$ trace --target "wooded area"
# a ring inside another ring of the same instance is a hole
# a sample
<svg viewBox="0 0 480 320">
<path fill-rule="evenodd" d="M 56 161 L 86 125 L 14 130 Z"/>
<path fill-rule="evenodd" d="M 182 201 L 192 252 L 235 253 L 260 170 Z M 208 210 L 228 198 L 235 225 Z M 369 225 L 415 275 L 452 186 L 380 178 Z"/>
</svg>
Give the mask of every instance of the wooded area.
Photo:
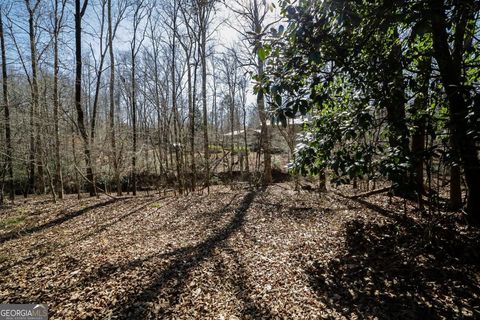
<svg viewBox="0 0 480 320">
<path fill-rule="evenodd" d="M 0 144 L 0 299 L 2 303 L 47 303 L 52 318 L 307 319 L 359 319 L 480 318 L 480 151 L 480 0 L 62 0 L 3 0 L 0 4 L 1 95 Z"/>
<path fill-rule="evenodd" d="M 257 54 L 266 30 L 272 22 L 265 21 L 270 8 L 265 2 L 234 2 L 227 5 L 213 1 L 85 1 L 45 1 L 38 0 L 2 4 L 3 74 L 3 108 L 5 112 L 2 139 L 2 194 L 6 193 L 12 201 L 16 195 L 44 194 L 50 193 L 55 200 L 67 193 L 88 191 L 92 196 L 102 192 L 113 193 L 131 192 L 134 196 L 138 189 L 175 188 L 180 194 L 209 186 L 218 171 L 219 151 L 227 164 L 221 171 L 240 171 L 245 178 L 255 171 L 265 173 L 257 178 L 271 183 L 271 168 L 266 109 L 263 94 L 258 92 L 255 104 L 250 84 L 251 75 L 263 72 L 263 61 Z M 254 142 L 238 138 L 233 132 L 257 127 L 256 113 L 260 115 L 261 138 Z M 238 36 L 230 43 L 221 43 L 217 29 L 238 31 Z M 248 149 L 256 149 L 266 161 L 249 163 Z M 236 19 L 234 26 L 214 15 L 221 10 Z"/>
</svg>

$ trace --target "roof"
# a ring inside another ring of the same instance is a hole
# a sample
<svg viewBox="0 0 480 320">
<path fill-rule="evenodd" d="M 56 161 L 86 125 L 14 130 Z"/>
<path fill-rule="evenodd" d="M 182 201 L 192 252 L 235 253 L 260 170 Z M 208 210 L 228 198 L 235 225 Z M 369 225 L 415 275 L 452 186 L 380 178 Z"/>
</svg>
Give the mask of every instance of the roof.
<svg viewBox="0 0 480 320">
<path fill-rule="evenodd" d="M 305 118 L 294 118 L 293 120 L 293 124 L 296 125 L 302 125 L 308 120 Z M 271 126 L 271 121 L 269 120 L 267 120 L 267 125 L 270 126 Z M 289 123 L 292 124 L 291 119 L 289 119 Z"/>
<path fill-rule="evenodd" d="M 232 136 L 233 133 L 233 136 L 242 135 L 245 133 L 245 130 L 237 130 L 235 131 L 226 133 L 222 136 Z M 247 133 L 248 131 L 253 132 L 259 133 L 262 131 L 259 129 L 247 129 Z"/>
</svg>

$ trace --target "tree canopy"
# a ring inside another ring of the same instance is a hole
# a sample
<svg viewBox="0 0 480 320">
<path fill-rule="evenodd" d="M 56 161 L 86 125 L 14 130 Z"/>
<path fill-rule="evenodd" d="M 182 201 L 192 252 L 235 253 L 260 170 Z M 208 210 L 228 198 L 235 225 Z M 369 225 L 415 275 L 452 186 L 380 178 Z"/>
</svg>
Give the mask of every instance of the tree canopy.
<svg viewBox="0 0 480 320">
<path fill-rule="evenodd" d="M 476 1 L 415 1 L 399 0 L 365 1 L 332 0 L 318 1 L 285 1 L 279 3 L 285 20 L 284 24 L 270 30 L 270 36 L 258 56 L 268 61 L 267 72 L 257 89 L 268 93 L 270 105 L 278 122 L 285 123 L 286 118 L 308 113 L 309 117 L 292 166 L 293 171 L 316 174 L 329 167 L 335 174 L 335 180 L 341 183 L 365 176 L 371 178 L 380 175 L 394 181 L 396 192 L 412 197 L 428 192 L 423 185 L 423 162 L 433 162 L 437 168 L 442 165 L 452 168 L 461 166 L 467 187 L 467 211 L 472 221 L 479 221 L 480 161 L 478 154 L 480 98 L 479 91 L 479 17 L 480 3 Z"/>
</svg>

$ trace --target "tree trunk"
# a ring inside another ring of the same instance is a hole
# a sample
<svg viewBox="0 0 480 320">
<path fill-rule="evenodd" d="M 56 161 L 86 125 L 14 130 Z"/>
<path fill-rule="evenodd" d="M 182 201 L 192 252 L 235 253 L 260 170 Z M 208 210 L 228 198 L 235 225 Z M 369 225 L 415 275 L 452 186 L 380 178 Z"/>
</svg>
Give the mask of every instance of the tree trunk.
<svg viewBox="0 0 480 320">
<path fill-rule="evenodd" d="M 82 60 L 81 35 L 82 31 L 81 26 L 81 21 L 89 1 L 85 0 L 82 7 L 80 5 L 80 0 L 75 0 L 75 49 L 76 63 L 75 86 L 75 104 L 77 115 L 77 125 L 84 143 L 84 153 L 86 164 L 86 176 L 89 181 L 89 186 L 88 190 L 91 196 L 96 196 L 96 190 L 92 167 L 92 163 L 89 140 L 85 125 L 84 115 L 82 105 L 82 94 L 81 90 L 82 72 Z"/>
<path fill-rule="evenodd" d="M 257 103 L 261 125 L 261 143 L 264 154 L 264 169 L 263 184 L 270 184 L 272 181 L 271 156 L 270 139 L 270 135 L 269 128 L 267 124 L 267 114 L 265 108 L 264 94 L 260 90 L 257 94 Z M 260 77 L 263 73 L 264 64 L 262 60 L 258 57 L 258 69 L 257 71 Z"/>
<path fill-rule="evenodd" d="M 115 127 L 115 59 L 113 49 L 113 41 L 112 18 L 111 9 L 112 7 L 111 0 L 108 0 L 107 8 L 108 22 L 108 44 L 109 48 L 110 68 L 109 91 L 109 101 L 110 105 L 109 112 L 109 125 L 111 144 L 112 152 L 111 150 L 115 181 L 118 196 L 122 196 L 122 187 L 120 179 L 120 173 L 118 163 L 116 144 Z"/>
<path fill-rule="evenodd" d="M 131 73 L 132 79 L 131 89 L 132 101 L 132 122 L 133 140 L 132 163 L 132 172 L 131 176 L 132 178 L 132 192 L 135 197 L 137 193 L 137 175 L 136 171 L 137 153 L 137 118 L 136 120 L 137 115 L 136 90 L 135 67 L 136 67 L 135 63 L 135 59 L 134 48 L 132 50 L 132 75 Z M 133 32 L 136 33 L 136 30 Z"/>
<path fill-rule="evenodd" d="M 191 190 L 195 192 L 196 186 L 196 175 L 195 152 L 195 112 L 193 91 L 192 84 L 192 78 L 190 62 L 190 54 L 187 57 L 187 74 L 188 96 L 189 115 L 190 127 L 190 155 L 191 161 L 190 159 L 191 165 Z"/>
<path fill-rule="evenodd" d="M 53 43 L 54 57 L 53 98 L 54 108 L 54 124 L 55 146 L 55 185 L 56 193 L 60 199 L 64 199 L 63 181 L 61 165 L 60 150 L 59 125 L 59 99 L 58 82 L 59 62 L 58 49 L 59 35 L 61 24 L 62 23 L 61 18 L 63 15 L 64 3 L 62 3 L 62 13 L 60 18 L 59 15 L 59 0 L 55 0 L 55 8 L 54 39 Z"/>
<path fill-rule="evenodd" d="M 446 93 L 449 106 L 450 120 L 450 126 L 454 151 L 459 155 L 464 171 L 466 184 L 468 190 L 466 211 L 468 220 L 473 224 L 480 224 L 480 160 L 478 157 L 477 147 L 473 138 L 468 135 L 469 124 L 467 119 L 468 113 L 468 103 L 470 96 L 469 91 L 465 88 L 461 73 L 462 67 L 461 61 L 452 57 L 448 40 L 446 17 L 445 9 L 443 1 L 429 0 L 429 6 L 432 22 L 432 32 L 434 55 L 439 67 L 441 79 Z M 462 52 L 454 52 L 454 56 L 462 56 Z M 463 35 L 461 40 L 463 43 Z"/>
<path fill-rule="evenodd" d="M 206 54 L 206 32 L 207 34 L 205 17 L 202 17 L 203 22 L 203 26 L 201 28 L 201 41 L 200 46 L 201 52 L 202 76 L 202 93 L 203 115 L 203 122 L 204 148 L 205 170 L 205 180 L 208 194 L 210 191 L 210 164 L 208 132 L 208 121 L 207 98 L 207 77 Z M 203 8 L 203 15 L 205 15 L 206 8 Z"/>
<path fill-rule="evenodd" d="M 98 69 L 96 72 L 96 81 L 93 101 L 91 118 L 90 125 L 90 139 L 89 143 L 90 149 L 90 158 L 94 158 L 93 152 L 95 143 L 96 125 L 97 116 L 100 91 L 101 86 L 101 82 L 103 71 L 103 67 L 108 47 L 108 43 L 104 49 L 103 46 L 103 40 L 105 20 L 104 15 L 105 7 L 105 3 L 106 2 L 102 1 L 102 7 L 100 28 L 99 43 L 99 47 L 100 55 Z M 91 162 L 91 166 L 92 178 L 93 186 L 96 190 L 96 179 L 94 171 L 94 164 L 95 163 Z M 95 194 L 97 193 L 95 189 Z"/>
<path fill-rule="evenodd" d="M 179 115 L 177 103 L 177 92 L 176 69 L 176 36 L 174 33 L 172 40 L 172 66 L 171 64 L 172 98 L 173 121 L 174 137 L 173 136 L 174 145 L 175 159 L 177 176 L 178 188 L 179 193 L 182 194 L 183 192 L 183 180 L 180 155 L 181 139 L 179 139 Z M 177 15 L 175 11 L 173 19 L 173 29 L 175 34 L 177 31 Z"/>
<path fill-rule="evenodd" d="M 461 171 L 459 166 L 457 165 L 452 165 L 450 169 L 450 209 L 455 210 L 457 210 L 461 209 L 462 205 L 461 178 Z"/>
<path fill-rule="evenodd" d="M 39 97 L 38 80 L 37 55 L 35 39 L 35 33 L 34 16 L 37 5 L 34 5 L 34 8 L 31 8 L 29 2 L 26 3 L 29 14 L 28 25 L 29 23 L 29 39 L 31 59 L 30 58 L 32 75 L 31 78 L 31 95 L 30 124 L 30 163 L 29 192 L 35 192 L 36 188 L 35 165 L 36 167 L 36 156 L 38 145 L 38 140 L 35 139 L 35 132 L 37 132 L 37 139 L 38 137 L 39 121 L 36 119 L 39 106 Z M 43 174 L 41 171 L 39 174 Z"/>
<path fill-rule="evenodd" d="M 4 37 L 2 15 L 2 8 L 0 5 L 0 44 L 1 48 L 2 68 L 2 78 L 3 98 L 4 110 L 5 128 L 6 150 L 6 154 L 7 168 L 8 178 L 9 198 L 13 203 L 15 195 L 13 175 L 13 166 L 12 155 L 13 151 L 11 141 L 10 116 L 9 105 L 8 88 L 8 84 L 6 54 L 5 42 Z"/>
<path fill-rule="evenodd" d="M 423 209 L 423 194 L 425 193 L 424 186 L 424 159 L 425 143 L 426 117 L 425 113 L 428 106 L 428 93 L 431 71 L 431 57 L 420 58 L 418 69 L 417 82 L 419 85 L 419 92 L 417 92 L 417 96 L 414 102 L 414 106 L 415 117 L 414 121 L 415 129 L 412 135 L 412 142 L 411 147 L 413 159 L 414 171 L 414 185 L 415 183 L 419 207 Z"/>
<path fill-rule="evenodd" d="M 233 70 L 234 66 L 232 66 L 232 72 L 228 72 L 229 68 L 229 66 L 226 66 L 227 72 L 227 80 L 229 87 L 230 95 L 229 99 L 230 105 L 230 124 L 231 128 L 230 146 L 231 150 L 230 165 L 230 177 L 233 184 L 234 158 L 234 142 L 235 122 L 235 81 L 236 83 L 235 75 L 231 74 L 238 71 Z M 231 79 L 232 75 L 235 78 Z"/>
<path fill-rule="evenodd" d="M 265 101 L 263 92 L 260 89 L 257 95 L 257 104 L 261 126 L 261 144 L 264 154 L 264 161 L 263 184 L 270 184 L 272 181 L 271 156 L 271 142 L 269 128 L 267 125 L 267 113 L 265 107 Z M 261 45 L 262 27 L 259 15 L 258 9 L 258 5 L 257 0 L 254 0 L 254 9 L 253 18 L 255 27 L 255 31 L 256 37 L 254 51 L 257 56 L 257 75 L 261 78 L 264 72 L 264 61 L 258 57 L 258 50 L 260 49 Z"/>
<path fill-rule="evenodd" d="M 71 139 L 72 143 L 72 149 L 74 166 L 77 167 L 77 155 L 75 142 L 76 134 L 74 130 L 72 130 L 72 135 Z M 77 199 L 80 199 L 81 197 L 81 193 L 80 180 L 77 169 L 73 171 L 75 171 L 75 182 L 77 195 Z"/>
<path fill-rule="evenodd" d="M 243 128 L 244 132 L 243 136 L 244 140 L 245 156 L 245 170 L 246 176 L 250 182 L 249 175 L 250 171 L 248 143 L 247 128 L 247 121 L 246 100 L 246 90 L 245 86 L 242 86 L 242 100 L 243 120 Z"/>
<path fill-rule="evenodd" d="M 144 34 L 137 45 L 137 34 L 138 28 L 144 15 L 144 9 L 145 9 L 143 0 L 137 2 L 133 18 L 133 38 L 131 44 L 131 58 L 132 62 L 131 75 L 131 91 L 132 123 L 133 143 L 132 166 L 132 192 L 135 197 L 137 193 L 137 144 L 138 140 L 137 125 L 137 110 L 136 65 L 136 58 L 139 51 L 142 43 L 144 39 Z"/>
</svg>

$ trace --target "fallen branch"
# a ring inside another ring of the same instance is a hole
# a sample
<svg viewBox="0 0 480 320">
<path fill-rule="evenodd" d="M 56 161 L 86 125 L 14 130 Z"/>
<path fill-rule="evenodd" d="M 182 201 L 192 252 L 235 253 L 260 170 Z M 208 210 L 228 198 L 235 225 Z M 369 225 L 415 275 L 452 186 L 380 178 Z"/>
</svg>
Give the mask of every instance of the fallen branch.
<svg viewBox="0 0 480 320">
<path fill-rule="evenodd" d="M 367 197 L 373 195 L 378 194 L 389 191 L 391 190 L 391 186 L 387 186 L 389 187 L 386 187 L 374 190 L 356 195 L 348 197 L 351 199 L 357 199 L 363 197 Z"/>
</svg>

